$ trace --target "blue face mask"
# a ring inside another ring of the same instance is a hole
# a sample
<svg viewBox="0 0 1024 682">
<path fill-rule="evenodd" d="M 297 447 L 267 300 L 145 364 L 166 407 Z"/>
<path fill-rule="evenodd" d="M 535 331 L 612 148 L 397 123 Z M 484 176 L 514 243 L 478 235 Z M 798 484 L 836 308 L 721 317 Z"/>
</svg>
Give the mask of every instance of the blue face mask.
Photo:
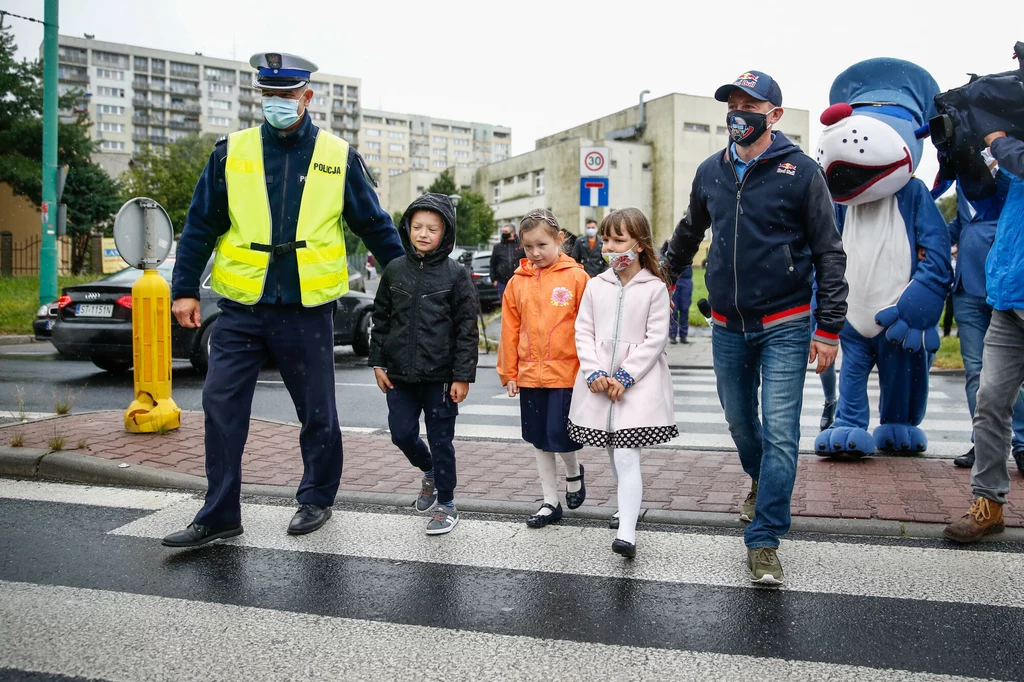
<svg viewBox="0 0 1024 682">
<path fill-rule="evenodd" d="M 299 120 L 298 107 L 298 99 L 290 99 L 277 96 L 268 96 L 262 98 L 262 108 L 265 118 L 270 125 L 278 129 L 285 129 L 293 125 Z"/>
</svg>

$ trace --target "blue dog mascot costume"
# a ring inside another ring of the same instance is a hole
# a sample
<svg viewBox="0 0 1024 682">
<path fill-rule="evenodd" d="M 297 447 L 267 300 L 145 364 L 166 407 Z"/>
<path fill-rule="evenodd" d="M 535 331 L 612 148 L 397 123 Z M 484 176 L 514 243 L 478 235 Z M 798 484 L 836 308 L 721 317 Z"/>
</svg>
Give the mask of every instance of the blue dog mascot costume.
<svg viewBox="0 0 1024 682">
<path fill-rule="evenodd" d="M 818 455 L 853 459 L 881 451 L 919 453 L 927 449 L 927 437 L 919 427 L 927 406 L 929 368 L 940 343 L 936 327 L 952 280 L 948 229 L 925 184 L 913 175 L 921 157 L 924 145 L 914 134 L 933 114 L 933 98 L 941 91 L 929 72 L 910 62 L 878 57 L 854 64 L 835 79 L 830 92 L 830 107 L 821 115 L 824 130 L 816 153 L 837 207 L 837 219 L 847 254 L 848 306 L 847 322 L 839 337 L 843 355 L 836 422 L 816 438 L 815 450 Z M 868 432 L 870 413 L 867 390 L 870 372 L 877 364 L 881 391 L 879 405 L 880 423 L 873 435 Z"/>
</svg>

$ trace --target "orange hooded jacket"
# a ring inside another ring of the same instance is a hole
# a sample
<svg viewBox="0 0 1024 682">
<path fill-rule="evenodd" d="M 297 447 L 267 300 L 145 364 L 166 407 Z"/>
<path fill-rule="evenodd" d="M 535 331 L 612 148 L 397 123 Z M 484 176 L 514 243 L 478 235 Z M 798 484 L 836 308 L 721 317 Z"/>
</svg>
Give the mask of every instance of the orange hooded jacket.
<svg viewBox="0 0 1024 682">
<path fill-rule="evenodd" d="M 573 388 L 579 368 L 575 340 L 575 322 L 579 304 L 589 278 L 582 266 L 565 253 L 560 253 L 557 261 L 548 268 L 540 269 L 524 258 L 508 283 L 503 297 L 501 335 L 498 353 L 497 370 L 503 386 L 511 380 L 526 388 Z"/>
</svg>

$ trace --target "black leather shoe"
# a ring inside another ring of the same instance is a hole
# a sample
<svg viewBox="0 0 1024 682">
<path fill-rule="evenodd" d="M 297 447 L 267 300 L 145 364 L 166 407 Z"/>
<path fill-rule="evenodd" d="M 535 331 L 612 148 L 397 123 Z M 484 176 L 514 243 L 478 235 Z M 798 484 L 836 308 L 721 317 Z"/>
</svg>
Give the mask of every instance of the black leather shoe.
<svg viewBox="0 0 1024 682">
<path fill-rule="evenodd" d="M 573 477 L 566 477 L 566 483 L 571 482 L 580 481 L 581 485 L 579 492 L 569 492 L 567 486 L 565 495 L 568 509 L 575 509 L 581 506 L 584 502 L 586 498 L 586 490 L 584 478 L 585 473 L 584 466 L 580 463 L 580 475 Z"/>
<path fill-rule="evenodd" d="M 608 524 L 610 529 L 618 529 L 620 521 L 619 520 L 619 512 L 617 509 L 610 518 Z"/>
<path fill-rule="evenodd" d="M 539 514 L 535 514 L 529 517 L 526 521 L 526 525 L 533 528 L 542 528 L 552 522 L 560 520 L 564 514 L 560 503 L 555 506 L 545 503 L 540 507 L 550 509 L 552 513 L 545 515 Z"/>
<path fill-rule="evenodd" d="M 1024 476 L 1024 448 L 1012 451 L 1012 455 L 1017 467 L 1019 472 Z"/>
<path fill-rule="evenodd" d="M 678 343 L 678 341 L 675 337 L 671 337 L 670 340 L 670 344 L 674 345 Z"/>
<path fill-rule="evenodd" d="M 300 505 L 299 508 L 290 521 L 287 532 L 290 535 L 300 535 L 310 533 L 322 527 L 332 515 L 332 511 L 331 507 L 317 505 L 305 503 Z"/>
<path fill-rule="evenodd" d="M 163 538 L 162 545 L 169 547 L 197 547 L 219 539 L 225 539 L 237 536 L 243 533 L 242 525 L 234 526 L 209 526 L 192 523 L 184 529 L 170 534 Z"/>
<path fill-rule="evenodd" d="M 973 446 L 966 454 L 956 457 L 953 461 L 954 465 L 961 468 L 972 468 L 975 462 L 975 450 Z"/>
<path fill-rule="evenodd" d="M 835 415 L 837 403 L 834 401 L 832 402 L 825 402 L 820 423 L 820 430 L 823 431 L 831 427 L 835 419 Z"/>
<path fill-rule="evenodd" d="M 636 545 L 620 539 L 616 539 L 612 544 L 612 551 L 623 556 L 623 557 L 633 559 L 636 554 Z"/>
</svg>

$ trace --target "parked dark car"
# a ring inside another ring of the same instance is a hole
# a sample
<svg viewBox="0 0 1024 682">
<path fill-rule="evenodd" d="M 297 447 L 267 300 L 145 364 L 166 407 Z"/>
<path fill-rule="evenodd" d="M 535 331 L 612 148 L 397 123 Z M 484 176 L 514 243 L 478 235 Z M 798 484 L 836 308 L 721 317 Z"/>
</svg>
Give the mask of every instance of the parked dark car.
<svg viewBox="0 0 1024 682">
<path fill-rule="evenodd" d="M 501 298 L 498 288 L 494 285 L 490 277 L 490 253 L 480 252 L 473 256 L 471 264 L 471 277 L 475 285 L 480 305 L 482 310 L 490 310 L 501 306 Z"/>
<path fill-rule="evenodd" d="M 64 288 L 57 305 L 57 318 L 52 330 L 52 341 L 58 352 L 72 357 L 90 359 L 97 367 L 112 372 L 125 372 L 132 367 L 132 348 L 131 287 L 143 272 L 134 268 L 127 268 L 95 282 Z M 211 260 L 203 274 L 200 298 L 201 327 L 197 329 L 182 328 L 171 316 L 172 356 L 177 359 L 189 359 L 197 371 L 205 374 L 208 364 L 211 335 L 220 312 L 217 302 L 222 296 L 210 288 Z M 368 356 L 370 319 L 373 298 L 365 293 L 353 291 L 339 299 L 334 319 L 335 345 L 352 345 L 357 355 Z M 158 267 L 159 273 L 169 282 L 175 259 L 167 259 Z"/>
<path fill-rule="evenodd" d="M 58 301 L 52 301 L 38 309 L 36 317 L 32 324 L 34 336 L 37 341 L 45 341 L 51 339 L 53 325 L 56 320 L 58 309 Z"/>
</svg>

